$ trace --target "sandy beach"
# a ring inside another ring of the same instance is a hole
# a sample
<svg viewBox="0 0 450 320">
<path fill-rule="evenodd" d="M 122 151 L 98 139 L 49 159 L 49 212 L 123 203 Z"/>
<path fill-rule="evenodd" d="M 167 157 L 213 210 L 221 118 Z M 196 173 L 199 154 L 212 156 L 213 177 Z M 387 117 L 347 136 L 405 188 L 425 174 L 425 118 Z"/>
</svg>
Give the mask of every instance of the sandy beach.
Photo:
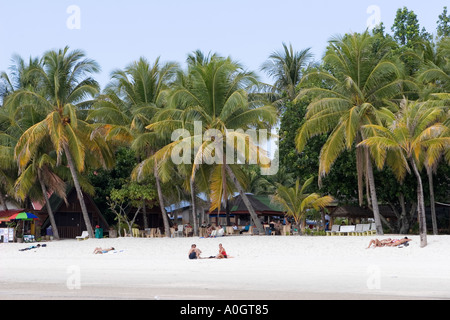
<svg viewBox="0 0 450 320">
<path fill-rule="evenodd" d="M 0 244 L 0 299 L 74 300 L 81 299 L 96 300 L 127 299 L 176 300 L 281 300 L 336 299 L 368 300 L 385 299 L 450 299 L 450 236 L 428 236 L 428 246 L 420 249 L 418 236 L 410 236 L 413 240 L 407 248 L 390 247 L 366 249 L 373 236 L 342 237 L 274 236 L 230 236 L 219 238 L 138 238 L 92 239 L 84 241 L 66 240 L 48 242 L 46 247 L 24 251 L 19 250 L 35 244 Z M 187 255 L 191 243 L 196 243 L 206 257 L 217 254 L 221 242 L 232 259 L 212 259 L 188 260 Z M 115 251 L 100 255 L 91 253 L 97 247 L 115 247 Z M 387 235 L 379 238 L 397 238 L 402 236 Z"/>
</svg>

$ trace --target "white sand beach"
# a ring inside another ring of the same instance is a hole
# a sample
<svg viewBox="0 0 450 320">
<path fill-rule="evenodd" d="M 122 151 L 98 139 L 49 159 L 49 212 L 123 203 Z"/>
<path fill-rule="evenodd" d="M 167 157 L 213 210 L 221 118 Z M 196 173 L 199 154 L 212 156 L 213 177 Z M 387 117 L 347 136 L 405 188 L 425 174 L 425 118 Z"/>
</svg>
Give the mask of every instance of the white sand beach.
<svg viewBox="0 0 450 320">
<path fill-rule="evenodd" d="M 68 240 L 47 242 L 47 246 L 23 252 L 18 250 L 36 244 L 0 244 L 0 299 L 105 299 L 216 300 L 343 299 L 450 299 L 450 236 L 428 236 L 428 246 L 420 249 L 418 236 L 410 236 L 413 240 L 407 248 L 390 247 L 366 249 L 373 236 L 342 237 L 274 236 L 230 236 L 219 238 L 138 238 L 92 239 L 84 241 Z M 218 244 L 222 243 L 231 259 L 212 259 L 188 260 L 187 253 L 192 243 L 196 243 L 206 257 L 218 253 Z M 93 255 L 94 247 L 115 247 L 116 251 L 101 255 Z M 392 238 L 401 236 L 387 235 L 379 238 Z"/>
</svg>

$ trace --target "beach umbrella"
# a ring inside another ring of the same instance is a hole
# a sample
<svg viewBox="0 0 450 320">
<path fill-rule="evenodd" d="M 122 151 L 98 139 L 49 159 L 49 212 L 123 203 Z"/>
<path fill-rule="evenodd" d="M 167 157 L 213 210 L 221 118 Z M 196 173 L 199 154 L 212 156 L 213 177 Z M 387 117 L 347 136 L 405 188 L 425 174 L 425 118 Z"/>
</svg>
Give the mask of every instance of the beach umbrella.
<svg viewBox="0 0 450 320">
<path fill-rule="evenodd" d="M 9 221 L 14 220 L 31 221 L 40 219 L 37 216 L 31 213 L 25 212 L 20 212 L 15 214 L 14 214 L 9 217 Z M 22 224 L 22 235 L 24 232 L 24 224 Z"/>
<path fill-rule="evenodd" d="M 10 216 L 8 220 L 24 220 L 29 221 L 34 220 L 38 220 L 39 218 L 35 215 L 31 213 L 25 212 L 21 212 L 14 214 Z"/>
</svg>

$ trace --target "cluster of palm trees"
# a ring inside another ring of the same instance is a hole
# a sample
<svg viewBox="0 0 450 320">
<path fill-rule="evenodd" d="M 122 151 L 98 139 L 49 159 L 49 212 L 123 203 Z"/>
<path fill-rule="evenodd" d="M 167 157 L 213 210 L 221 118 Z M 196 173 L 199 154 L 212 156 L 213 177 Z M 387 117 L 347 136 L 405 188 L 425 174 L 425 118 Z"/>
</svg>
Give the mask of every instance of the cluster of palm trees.
<svg viewBox="0 0 450 320">
<path fill-rule="evenodd" d="M 93 232 L 81 190 L 90 187 L 83 174 L 87 168 L 111 168 L 114 164 L 114 153 L 117 147 L 126 147 L 134 149 L 139 163 L 132 173 L 133 180 L 140 181 L 154 175 L 166 233 L 170 235 L 161 184 L 180 180 L 191 195 L 194 213 L 197 194 L 204 191 L 211 197 L 211 210 L 217 208 L 237 191 L 243 196 L 256 224 L 263 233 L 262 227 L 245 194 L 246 179 L 242 166 L 227 162 L 224 152 L 222 162 L 201 162 L 206 151 L 214 153 L 214 139 L 203 139 L 203 132 L 214 128 L 224 136 L 236 128 L 243 131 L 233 131 L 234 138 L 247 139 L 248 134 L 241 133 L 248 129 L 268 128 L 277 122 L 276 108 L 250 94 L 259 83 L 255 74 L 244 70 L 242 66 L 229 58 L 195 52 L 188 57 L 188 67 L 183 71 L 177 63 L 161 64 L 158 58 L 152 66 L 144 57 L 124 68 L 113 72 L 111 83 L 101 92 L 98 84 L 92 77 L 100 69 L 96 62 L 86 58 L 82 51 L 70 51 L 67 47 L 61 50 L 46 52 L 42 59 L 31 60 L 28 64 L 18 57 L 12 74 L 2 74 L 4 85 L 2 94 L 4 102 L 1 109 L 2 123 L 2 162 L 4 190 L 18 199 L 44 199 L 48 202 L 47 195 L 54 191 L 65 199 L 65 181 L 70 180 L 76 189 L 87 230 L 93 237 Z M 201 146 L 193 151 L 191 160 L 176 166 L 169 159 L 182 140 L 171 141 L 171 133 L 182 127 L 192 134 L 188 139 L 189 145 L 194 145 L 199 137 Z M 259 158 L 268 157 L 251 141 L 241 155 L 247 160 L 252 152 L 258 152 Z M 58 234 L 51 208 L 47 207 L 53 229 Z M 236 149 L 235 144 L 229 146 L 229 140 L 223 142 L 223 151 L 229 147 Z M 199 123 L 201 132 L 194 132 L 194 125 Z M 14 171 L 19 173 L 18 179 L 5 179 L 14 176 Z M 38 181 L 41 188 L 40 192 L 33 189 Z"/>
<path fill-rule="evenodd" d="M 366 32 L 361 34 L 355 33 L 333 38 L 330 42 L 322 64 L 306 73 L 300 81 L 298 99 L 308 95 L 312 100 L 307 109 L 306 121 L 298 133 L 296 143 L 298 151 L 301 152 L 308 140 L 315 135 L 328 134 L 328 138 L 322 148 L 319 161 L 319 180 L 329 173 L 337 157 L 345 150 L 355 149 L 358 176 L 359 194 L 359 202 L 363 201 L 364 179 L 367 186 L 367 201 L 373 210 L 378 234 L 383 234 L 373 173 L 372 160 L 380 170 L 387 164 L 393 171 L 401 183 L 407 172 L 413 172 L 417 178 L 418 214 L 422 247 L 426 245 L 426 228 L 423 189 L 420 172 L 424 166 L 430 174 L 441 160 L 450 163 L 449 95 L 450 51 L 450 38 L 443 38 L 430 53 L 430 44 L 418 44 L 416 48 L 399 54 L 398 45 L 391 38 Z M 409 73 L 408 63 L 417 66 Z"/>
<path fill-rule="evenodd" d="M 93 77 L 100 69 L 96 62 L 87 58 L 83 52 L 66 48 L 45 53 L 42 59 L 31 59 L 27 62 L 17 56 L 10 74 L 1 74 L 3 105 L 0 109 L 0 164 L 1 184 L 0 201 L 5 205 L 4 192 L 18 199 L 45 199 L 53 192 L 65 198 L 66 181 L 71 181 L 76 190 L 88 232 L 94 236 L 81 191 L 92 189 L 84 174 L 87 168 L 114 167 L 114 153 L 120 146 L 135 150 L 138 163 L 132 173 L 134 181 L 142 181 L 149 177 L 155 178 L 166 235 L 170 235 L 162 184 L 179 183 L 190 196 L 194 213 L 198 194 L 207 194 L 211 204 L 210 210 L 227 208 L 229 198 L 239 191 L 256 226 L 262 234 L 263 228 L 245 193 L 249 182 L 249 172 L 246 167 L 227 160 L 226 150 L 232 150 L 245 161 L 257 153 L 260 167 L 267 156 L 261 147 L 249 140 L 245 129 L 271 129 L 282 115 L 286 101 L 296 102 L 304 97 L 311 99 L 303 125 L 298 132 L 296 143 L 299 156 L 310 138 L 316 135 L 328 135 L 319 157 L 319 182 L 332 168 L 334 162 L 344 149 L 354 149 L 356 153 L 360 204 L 363 204 L 365 181 L 368 202 L 374 213 L 378 235 L 383 233 L 372 166 L 373 162 L 381 170 L 387 163 L 400 181 L 411 171 L 417 176 L 418 211 L 422 247 L 426 245 L 426 231 L 421 170 L 424 166 L 431 177 L 439 161 L 450 163 L 449 77 L 450 67 L 450 39 L 443 37 L 436 47 L 421 46 L 400 55 L 396 42 L 382 35 L 365 32 L 332 38 L 321 64 L 313 64 L 309 49 L 297 52 L 283 43 L 283 51 L 272 54 L 260 69 L 274 78 L 274 85 L 262 84 L 255 73 L 247 71 L 236 61 L 213 54 L 206 55 L 199 51 L 189 54 L 185 70 L 178 63 L 161 63 L 159 58 L 152 65 L 143 57 L 122 70 L 113 71 L 110 82 L 102 92 Z M 333 201 L 331 197 L 303 193 L 313 180 L 306 178 L 302 188 L 299 180 L 290 186 L 277 185 L 274 200 L 283 205 L 288 213 L 298 219 L 303 219 L 306 208 L 323 208 Z M 222 138 L 230 134 L 234 139 L 221 140 L 221 148 L 217 149 L 216 137 L 205 137 L 204 132 L 214 129 Z M 190 160 L 176 165 L 170 159 L 174 152 Z M 247 140 L 247 150 L 239 150 L 233 142 L 237 139 Z M 189 134 L 173 141 L 172 132 L 182 129 Z M 51 223 L 58 236 L 53 214 L 47 206 Z M 412 61 L 416 67 L 411 73 L 405 65 Z M 184 153 L 182 146 L 191 146 L 192 153 Z M 208 161 L 205 154 L 222 161 Z M 195 234 L 198 225 L 193 213 Z"/>
</svg>

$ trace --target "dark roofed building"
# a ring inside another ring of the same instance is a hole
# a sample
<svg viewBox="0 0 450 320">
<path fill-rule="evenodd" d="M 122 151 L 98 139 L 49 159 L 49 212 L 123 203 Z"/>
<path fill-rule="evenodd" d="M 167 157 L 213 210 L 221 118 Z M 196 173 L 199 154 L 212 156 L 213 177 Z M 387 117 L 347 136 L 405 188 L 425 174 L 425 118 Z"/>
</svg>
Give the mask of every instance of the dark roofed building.
<svg viewBox="0 0 450 320">
<path fill-rule="evenodd" d="M 80 236 L 82 232 L 87 230 L 82 213 L 81 207 L 77 196 L 75 188 L 69 188 L 67 194 L 67 204 L 65 201 L 55 194 L 50 197 L 49 202 L 55 217 L 55 221 L 58 228 L 59 235 L 61 239 L 68 238 L 74 239 L 76 236 Z M 92 197 L 85 193 L 83 193 L 84 199 L 91 223 L 94 229 L 97 224 L 106 231 L 109 227 L 107 222 L 92 199 Z M 42 222 L 43 220 L 42 229 L 44 230 L 50 226 L 50 220 L 48 217 L 47 207 L 45 204 L 37 214 Z"/>
<path fill-rule="evenodd" d="M 286 214 L 280 207 L 272 203 L 268 196 L 262 196 L 250 194 L 246 194 L 254 210 L 258 217 L 262 219 L 266 219 L 266 217 L 282 217 Z M 243 225 L 248 221 L 250 221 L 250 214 L 240 194 L 229 201 L 230 209 L 230 216 L 234 221 L 231 222 L 239 225 Z M 217 221 L 217 210 L 212 212 L 208 212 L 210 218 L 216 218 L 215 222 L 218 223 L 225 224 L 225 220 L 221 219 Z M 226 211 L 222 208 L 219 214 L 219 218 L 226 218 Z"/>
</svg>

